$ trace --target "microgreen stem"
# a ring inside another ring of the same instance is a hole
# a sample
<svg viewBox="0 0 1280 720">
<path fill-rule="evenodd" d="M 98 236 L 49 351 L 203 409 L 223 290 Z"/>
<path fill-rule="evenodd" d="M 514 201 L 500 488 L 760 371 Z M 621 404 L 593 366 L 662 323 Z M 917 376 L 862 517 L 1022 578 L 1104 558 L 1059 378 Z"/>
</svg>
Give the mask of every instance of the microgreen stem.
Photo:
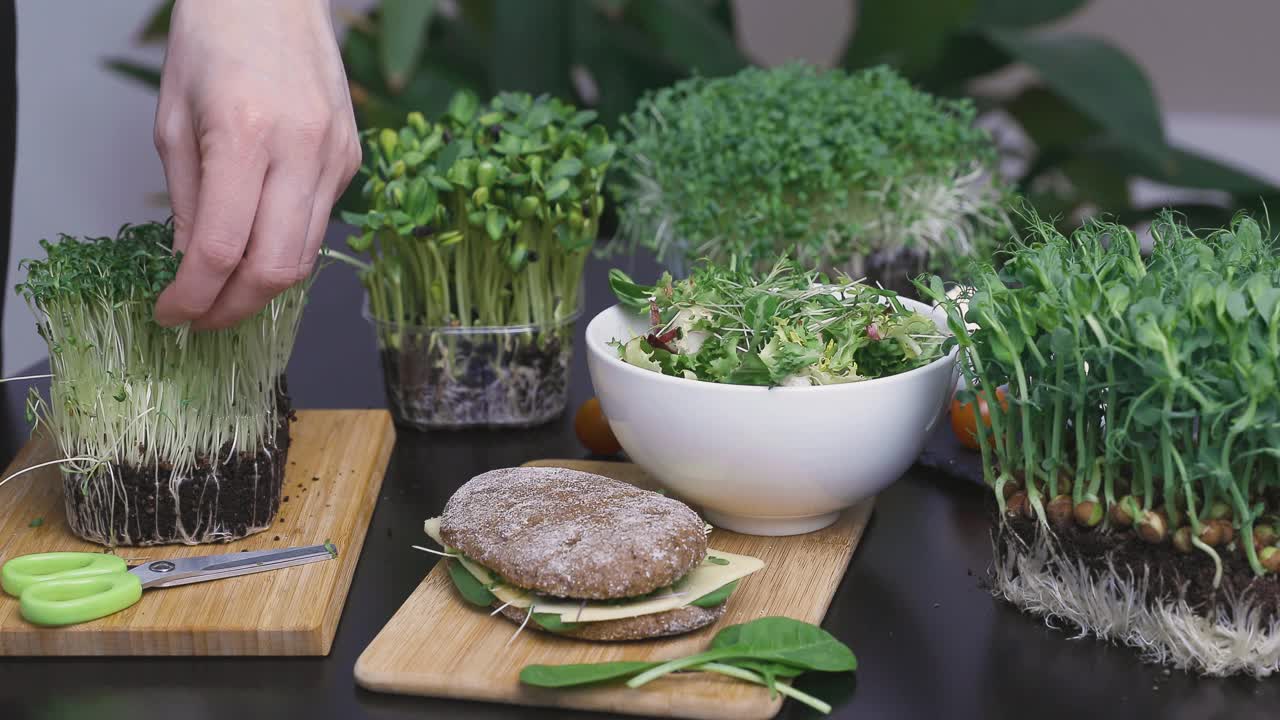
<svg viewBox="0 0 1280 720">
<path fill-rule="evenodd" d="M 754 672 L 734 666 L 715 662 L 709 662 L 698 666 L 694 669 L 718 673 L 764 686 L 769 686 L 768 680 Z M 829 714 L 832 709 L 831 705 L 815 697 L 797 689 L 784 682 L 777 682 L 772 686 L 777 692 L 796 700 L 824 714 Z"/>
</svg>

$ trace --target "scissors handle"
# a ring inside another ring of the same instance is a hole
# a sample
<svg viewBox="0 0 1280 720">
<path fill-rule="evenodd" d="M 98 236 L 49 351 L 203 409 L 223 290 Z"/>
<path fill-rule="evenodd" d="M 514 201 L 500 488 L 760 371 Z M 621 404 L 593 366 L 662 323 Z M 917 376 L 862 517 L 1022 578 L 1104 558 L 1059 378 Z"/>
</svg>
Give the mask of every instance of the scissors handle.
<svg viewBox="0 0 1280 720">
<path fill-rule="evenodd" d="M 64 552 L 53 552 L 20 556 L 7 561 L 0 569 L 0 587 L 9 595 L 20 597 L 25 590 L 32 585 L 57 579 L 69 579 L 127 572 L 128 567 L 124 560 L 116 556 L 100 553 Z"/>
<path fill-rule="evenodd" d="M 50 579 L 30 585 L 21 594 L 19 600 L 21 616 L 35 625 L 57 627 L 87 622 L 110 615 L 130 607 L 139 601 L 143 592 L 141 580 L 127 571 L 114 573 Z"/>
</svg>

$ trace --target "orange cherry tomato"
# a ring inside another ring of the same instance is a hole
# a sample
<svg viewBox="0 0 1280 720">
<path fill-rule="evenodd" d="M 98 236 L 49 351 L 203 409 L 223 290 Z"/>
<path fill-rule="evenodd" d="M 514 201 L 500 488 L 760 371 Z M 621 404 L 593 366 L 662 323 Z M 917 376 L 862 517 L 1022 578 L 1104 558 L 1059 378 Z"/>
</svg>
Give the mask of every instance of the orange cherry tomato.
<svg viewBox="0 0 1280 720">
<path fill-rule="evenodd" d="M 950 407 L 950 418 L 953 431 L 962 444 L 971 449 L 978 450 L 978 431 L 972 402 L 961 402 L 958 397 L 953 397 Z M 989 407 L 987 398 L 980 392 L 976 399 L 983 423 L 989 430 L 991 426 Z M 1007 412 L 1009 407 L 1006 386 L 999 386 L 996 392 L 997 398 L 1003 410 Z M 993 442 L 994 438 L 988 440 Z"/>
<path fill-rule="evenodd" d="M 576 435 L 585 448 L 595 455 L 614 455 L 621 451 L 621 447 L 604 415 L 598 398 L 592 397 L 580 406 L 575 416 L 574 427 Z"/>
</svg>

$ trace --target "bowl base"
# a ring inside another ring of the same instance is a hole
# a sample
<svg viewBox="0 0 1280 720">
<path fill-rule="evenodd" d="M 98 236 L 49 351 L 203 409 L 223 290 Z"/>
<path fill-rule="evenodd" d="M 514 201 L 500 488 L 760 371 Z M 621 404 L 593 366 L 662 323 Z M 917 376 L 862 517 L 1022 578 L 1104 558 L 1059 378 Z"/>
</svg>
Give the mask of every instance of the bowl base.
<svg viewBox="0 0 1280 720">
<path fill-rule="evenodd" d="M 703 509 L 704 518 L 714 526 L 742 534 L 764 536 L 785 536 L 802 534 L 816 531 L 832 525 L 841 516 L 841 511 L 825 514 L 797 517 L 786 517 L 782 518 L 738 515 L 721 513 L 716 511 Z"/>
</svg>

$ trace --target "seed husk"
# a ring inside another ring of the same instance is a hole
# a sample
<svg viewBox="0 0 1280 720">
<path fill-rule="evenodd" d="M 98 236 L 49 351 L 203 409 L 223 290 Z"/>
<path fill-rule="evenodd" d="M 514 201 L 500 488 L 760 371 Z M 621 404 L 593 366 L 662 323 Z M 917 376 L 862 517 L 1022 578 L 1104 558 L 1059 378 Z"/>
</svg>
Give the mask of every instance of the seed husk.
<svg viewBox="0 0 1280 720">
<path fill-rule="evenodd" d="M 1059 494 L 1066 495 L 1071 495 L 1074 487 L 1073 477 L 1064 470 L 1059 472 L 1057 483 L 1057 488 Z"/>
<path fill-rule="evenodd" d="M 1212 547 L 1216 547 L 1223 544 L 1223 538 L 1221 528 L 1216 521 L 1211 521 L 1202 525 L 1199 538 L 1203 543 Z"/>
<path fill-rule="evenodd" d="M 1161 544 L 1168 538 L 1168 522 L 1163 512 L 1159 511 L 1147 511 L 1137 525 L 1137 531 L 1141 539 L 1152 544 Z"/>
<path fill-rule="evenodd" d="M 1256 547 L 1263 548 L 1274 545 L 1277 539 L 1277 533 L 1273 526 L 1264 524 L 1255 527 L 1253 533 L 1254 541 Z"/>
<path fill-rule="evenodd" d="M 1217 519 L 1208 523 L 1217 527 L 1221 535 L 1223 544 L 1229 544 L 1233 542 L 1235 538 L 1235 530 L 1230 520 L 1226 519 Z"/>
<path fill-rule="evenodd" d="M 1111 506 L 1109 514 L 1111 522 L 1116 525 L 1122 527 L 1131 527 L 1134 519 L 1130 511 L 1130 506 L 1136 502 L 1132 496 L 1126 495 L 1119 500 L 1118 502 Z"/>
<path fill-rule="evenodd" d="M 1270 546 L 1263 549 L 1259 555 L 1259 559 L 1263 567 L 1270 573 L 1280 572 L 1280 548 Z"/>
<path fill-rule="evenodd" d="M 1104 512 L 1100 503 L 1095 500 L 1085 500 L 1075 506 L 1073 511 L 1075 519 L 1078 525 L 1087 528 L 1093 528 L 1100 524 L 1103 518 Z"/>
<path fill-rule="evenodd" d="M 1192 541 L 1192 531 L 1190 526 L 1181 526 L 1174 532 L 1172 542 L 1173 546 L 1179 553 L 1186 554 L 1190 554 L 1194 548 Z"/>
<path fill-rule="evenodd" d="M 1214 502 L 1210 508 L 1209 517 L 1214 520 L 1228 519 L 1232 519 L 1232 510 L 1228 504 L 1221 502 Z"/>
<path fill-rule="evenodd" d="M 1017 491 L 1010 496 L 1006 502 L 1006 513 L 1009 518 L 1031 518 L 1031 508 L 1029 499 L 1026 493 L 1021 491 Z"/>
<path fill-rule="evenodd" d="M 1065 494 L 1060 494 L 1052 499 L 1046 506 L 1046 514 L 1051 525 L 1058 529 L 1062 529 L 1070 525 L 1073 515 L 1073 505 L 1071 497 Z"/>
<path fill-rule="evenodd" d="M 1022 487 L 1021 482 L 1015 479 L 1011 479 L 1004 484 L 1002 492 L 1007 503 L 1015 493 L 1021 491 Z"/>
</svg>

